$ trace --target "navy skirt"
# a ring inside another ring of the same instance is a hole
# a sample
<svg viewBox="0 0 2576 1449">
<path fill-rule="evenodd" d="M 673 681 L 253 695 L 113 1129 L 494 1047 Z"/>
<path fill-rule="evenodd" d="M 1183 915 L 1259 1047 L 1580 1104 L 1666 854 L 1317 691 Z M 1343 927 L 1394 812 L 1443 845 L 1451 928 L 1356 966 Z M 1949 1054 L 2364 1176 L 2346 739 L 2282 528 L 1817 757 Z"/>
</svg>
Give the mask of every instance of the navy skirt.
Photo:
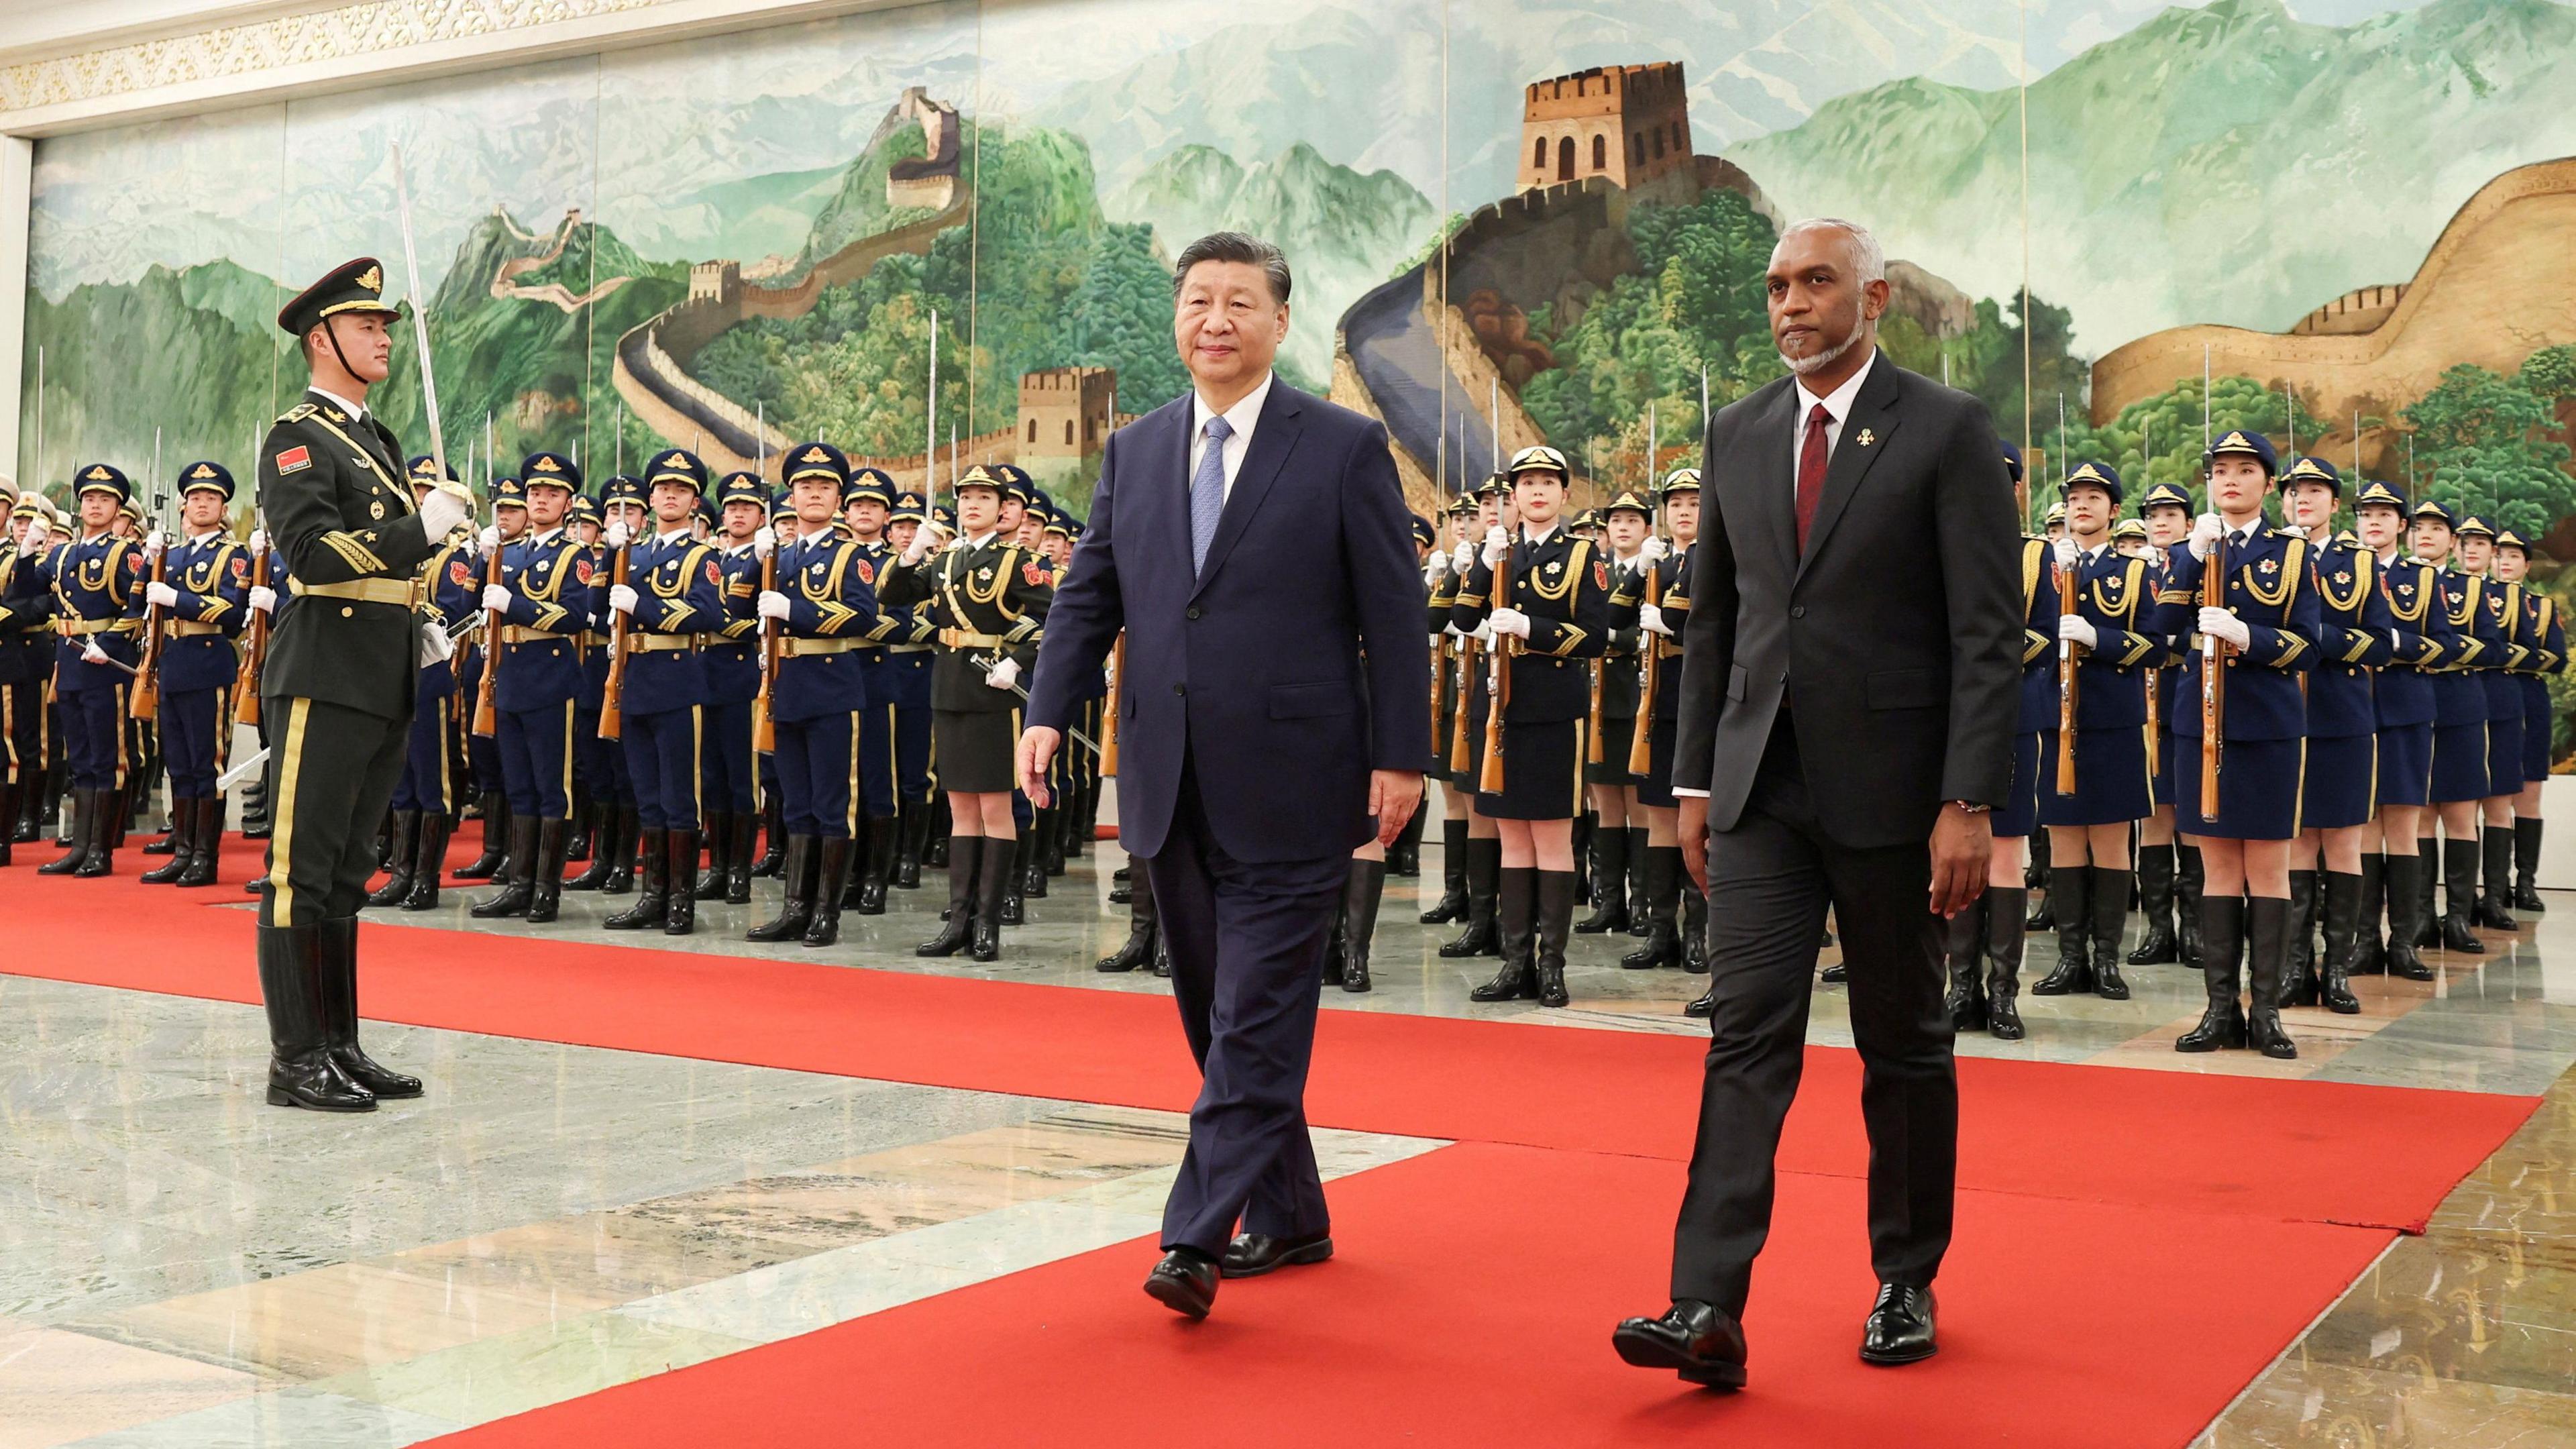
<svg viewBox="0 0 2576 1449">
<path fill-rule="evenodd" d="M 2524 729 L 2521 717 L 2517 715 L 2508 719 L 2490 719 L 2488 723 L 2488 796 L 2512 795 L 2519 792 L 2524 784 L 2522 766 Z"/>
<path fill-rule="evenodd" d="M 2522 770 L 2521 775 L 2526 786 L 2546 779 L 2551 771 L 2555 718 L 2546 683 L 2536 679 L 2525 679 L 2525 686 Z"/>
<path fill-rule="evenodd" d="M 1503 734 L 1503 790 L 1499 793 L 1479 792 L 1475 798 L 1476 809 L 1487 818 L 1536 821 L 1571 819 L 1583 812 L 1585 795 L 1582 776 L 1585 722 L 1579 719 L 1543 723 L 1505 724 Z"/>
<path fill-rule="evenodd" d="M 2152 782 L 2152 801 L 2158 807 L 2172 806 L 2175 802 L 2174 783 L 2175 779 L 2176 735 L 2167 723 L 2158 729 L 2154 762 L 2155 772 Z"/>
<path fill-rule="evenodd" d="M 2430 802 L 2434 727 L 2429 721 L 2414 724 L 2383 727 L 2377 734 L 2377 798 L 2380 805 L 2422 807 Z"/>
<path fill-rule="evenodd" d="M 2005 800 L 1991 814 L 1992 833 L 1998 838 L 2021 838 L 2031 836 L 2037 827 L 2040 774 L 2044 760 L 2053 770 L 2056 730 L 2019 733 L 2014 738 L 2013 770 Z"/>
<path fill-rule="evenodd" d="M 1649 771 L 1636 784 L 1637 799 L 1641 805 L 1662 808 L 1674 808 L 1677 802 L 1672 792 L 1674 757 L 1674 737 L 1677 731 L 1677 717 L 1656 717 L 1642 723 L 1649 728 Z"/>
<path fill-rule="evenodd" d="M 2488 731 L 2484 721 L 2451 725 L 2435 724 L 2432 757 L 2430 803 L 2438 804 L 2480 800 L 2492 793 L 2488 787 Z"/>
<path fill-rule="evenodd" d="M 2371 734 L 2345 737 L 2312 738 L 2308 742 L 2302 805 L 2302 830 L 2321 830 L 2366 825 L 2377 809 L 2377 737 Z"/>
<path fill-rule="evenodd" d="M 1598 763 L 1591 762 L 1592 747 L 1587 744 L 1584 778 L 1588 785 L 1627 786 L 1635 784 L 1637 778 L 1629 772 L 1628 767 L 1637 721 L 1632 717 L 1624 719 L 1605 715 L 1601 721 L 1598 752 L 1601 757 Z"/>
<path fill-rule="evenodd" d="M 2076 735 L 2076 792 L 2070 796 L 2057 794 L 2057 762 L 2054 748 L 2039 761 L 2039 821 L 2047 826 L 2083 826 L 2132 822 L 2152 815 L 2154 804 L 2144 725 L 2132 727 L 2079 728 Z"/>
<path fill-rule="evenodd" d="M 2201 815 L 2197 772 L 2176 807 L 2176 828 L 2186 834 L 2236 840 L 2289 840 L 2299 834 L 2305 739 L 2227 741 L 2220 760 L 2219 813 L 2213 818 Z M 2176 757 L 2197 760 L 2199 743 L 2195 737 Z"/>
</svg>

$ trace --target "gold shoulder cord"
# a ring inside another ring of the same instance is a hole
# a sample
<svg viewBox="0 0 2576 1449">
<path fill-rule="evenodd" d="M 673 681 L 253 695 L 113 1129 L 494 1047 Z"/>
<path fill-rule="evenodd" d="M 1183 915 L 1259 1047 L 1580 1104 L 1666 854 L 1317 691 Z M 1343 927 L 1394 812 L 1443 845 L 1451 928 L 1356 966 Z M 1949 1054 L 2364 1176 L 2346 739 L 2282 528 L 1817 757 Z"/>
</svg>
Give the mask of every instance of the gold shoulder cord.
<svg viewBox="0 0 2576 1449">
<path fill-rule="evenodd" d="M 2295 593 L 2299 576 L 2303 569 L 2305 560 L 2305 545 L 2303 540 L 2293 539 L 2288 541 L 2288 550 L 2284 559 L 2279 583 L 2268 593 L 2259 582 L 2253 564 L 2241 566 L 2239 574 L 2250 597 L 2256 602 L 2268 608 L 2285 608 Z"/>
<path fill-rule="evenodd" d="M 1531 570 L 1521 569 L 1515 582 L 1525 584 L 1535 598 L 1552 603 L 1564 600 L 1575 590 L 1588 565 L 1589 541 L 1576 540 L 1567 558 L 1567 566 L 1560 582 L 1551 589 Z"/>
</svg>

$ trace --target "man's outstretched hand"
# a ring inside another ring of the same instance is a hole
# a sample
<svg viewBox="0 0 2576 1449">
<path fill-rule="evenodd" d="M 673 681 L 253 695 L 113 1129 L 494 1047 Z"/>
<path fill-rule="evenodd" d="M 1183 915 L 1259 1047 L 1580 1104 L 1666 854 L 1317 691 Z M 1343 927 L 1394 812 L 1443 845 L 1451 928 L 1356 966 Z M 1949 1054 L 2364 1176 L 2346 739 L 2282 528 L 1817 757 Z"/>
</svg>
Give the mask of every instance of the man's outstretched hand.
<svg viewBox="0 0 2576 1449">
<path fill-rule="evenodd" d="M 1401 833 L 1420 803 L 1423 792 L 1423 777 L 1420 773 L 1381 769 L 1372 771 L 1369 798 L 1369 810 L 1378 822 L 1378 844 L 1382 847 L 1391 846 Z"/>
<path fill-rule="evenodd" d="M 1019 739 L 1016 752 L 1016 769 L 1022 793 L 1028 798 L 1033 808 L 1048 808 L 1050 796 L 1046 783 L 1052 761 L 1062 745 L 1063 736 L 1060 731 L 1050 727 L 1028 726 Z"/>
</svg>

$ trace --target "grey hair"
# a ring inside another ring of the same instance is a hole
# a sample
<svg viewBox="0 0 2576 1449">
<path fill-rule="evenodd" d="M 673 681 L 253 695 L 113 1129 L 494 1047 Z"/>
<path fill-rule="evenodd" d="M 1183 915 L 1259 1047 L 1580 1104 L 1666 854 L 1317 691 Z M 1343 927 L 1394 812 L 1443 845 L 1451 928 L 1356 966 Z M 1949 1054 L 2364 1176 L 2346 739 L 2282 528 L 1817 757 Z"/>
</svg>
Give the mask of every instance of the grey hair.
<svg viewBox="0 0 2576 1449">
<path fill-rule="evenodd" d="M 1275 304 L 1284 306 L 1289 302 L 1292 280 L 1290 266 L 1282 250 L 1273 244 L 1243 232 L 1221 231 L 1202 236 L 1184 247 L 1175 263 L 1172 281 L 1173 293 L 1177 301 L 1189 271 L 1198 263 L 1214 261 L 1258 266 L 1263 270 Z"/>
<path fill-rule="evenodd" d="M 1858 283 L 1864 284 L 1885 279 L 1885 256 L 1880 243 L 1868 229 L 1855 222 L 1833 217 L 1813 217 L 1796 221 L 1781 231 L 1778 238 L 1782 243 L 1797 233 L 1813 230 L 1834 230 L 1844 234 Z"/>
</svg>

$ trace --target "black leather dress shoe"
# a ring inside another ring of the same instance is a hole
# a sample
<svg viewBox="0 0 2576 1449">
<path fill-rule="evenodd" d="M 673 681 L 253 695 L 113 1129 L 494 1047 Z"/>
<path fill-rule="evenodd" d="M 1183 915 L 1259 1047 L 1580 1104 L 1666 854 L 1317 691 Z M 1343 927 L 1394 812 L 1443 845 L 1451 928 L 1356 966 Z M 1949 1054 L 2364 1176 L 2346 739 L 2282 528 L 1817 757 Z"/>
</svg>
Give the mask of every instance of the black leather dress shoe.
<svg viewBox="0 0 2576 1449">
<path fill-rule="evenodd" d="M 1819 977 L 1822 984 L 1831 985 L 1847 984 L 1847 966 L 1843 963 L 1837 963 L 1823 969 Z"/>
<path fill-rule="evenodd" d="M 1282 1267 L 1322 1263 L 1333 1255 L 1333 1244 L 1328 1232 L 1285 1237 L 1253 1233 L 1239 1234 L 1232 1240 L 1221 1261 L 1221 1273 L 1224 1278 L 1245 1278 L 1259 1276 Z"/>
<path fill-rule="evenodd" d="M 1860 1355 L 1865 1362 L 1882 1365 L 1899 1365 L 1925 1360 L 1936 1353 L 1934 1296 L 1929 1288 L 1887 1284 L 1881 1287 L 1865 1325 Z"/>
<path fill-rule="evenodd" d="M 1216 1262 L 1188 1249 L 1175 1249 L 1166 1253 L 1149 1274 L 1144 1286 L 1146 1293 L 1174 1311 L 1195 1319 L 1203 1319 L 1208 1315 L 1218 1288 L 1220 1271 Z"/>
<path fill-rule="evenodd" d="M 1741 1328 L 1733 1318 L 1714 1305 L 1694 1300 L 1676 1300 L 1664 1315 L 1654 1318 L 1638 1317 L 1624 1320 L 1614 1329 L 1613 1344 L 1623 1361 L 1635 1366 L 1673 1369 L 1683 1380 L 1723 1390 L 1741 1389 L 1745 1383 L 1746 1348 Z"/>
</svg>

